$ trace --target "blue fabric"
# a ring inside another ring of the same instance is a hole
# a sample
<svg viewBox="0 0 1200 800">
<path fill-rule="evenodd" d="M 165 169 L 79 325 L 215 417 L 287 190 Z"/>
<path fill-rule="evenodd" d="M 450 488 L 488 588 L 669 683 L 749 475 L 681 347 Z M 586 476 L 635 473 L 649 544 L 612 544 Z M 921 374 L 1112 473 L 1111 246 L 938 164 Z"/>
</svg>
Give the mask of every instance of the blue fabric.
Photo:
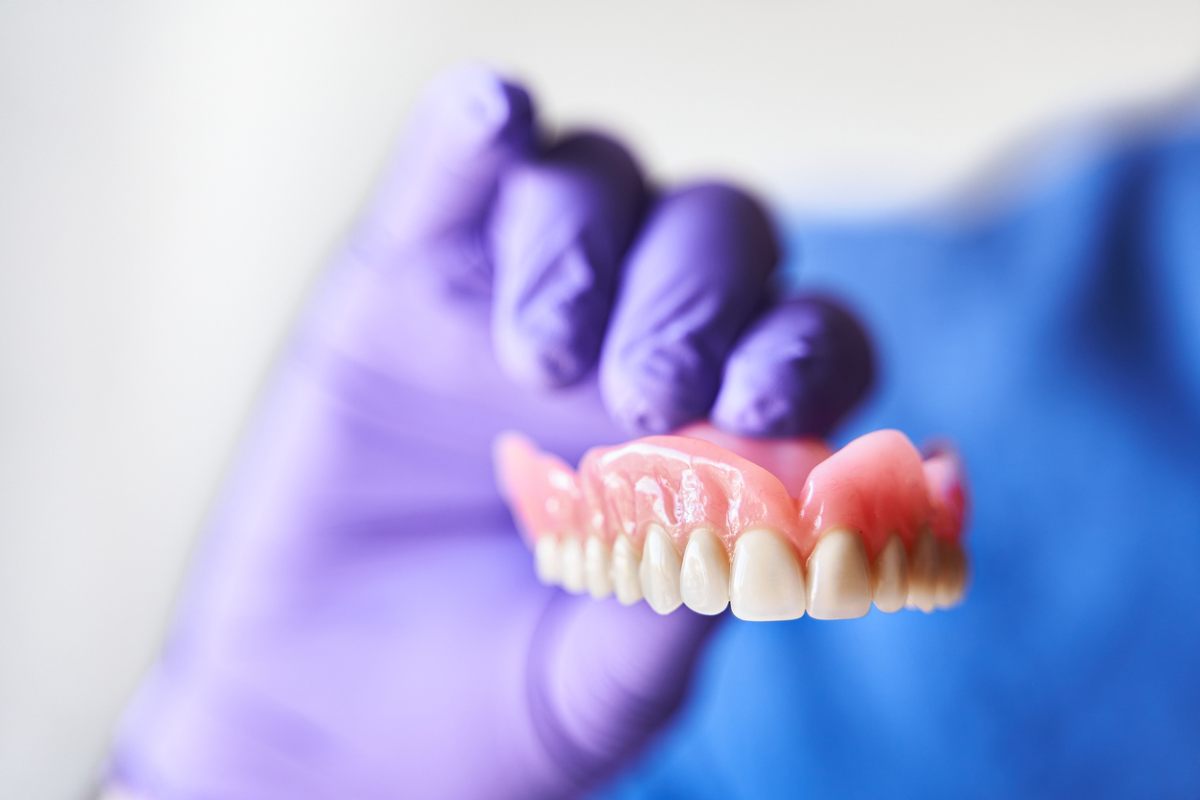
<svg viewBox="0 0 1200 800">
<path fill-rule="evenodd" d="M 613 798 L 1098 797 L 1200 797 L 1200 129 L 1181 125 L 1091 154 L 981 216 L 851 225 L 799 224 L 794 233 L 804 261 L 800 285 L 825 288 L 853 301 L 877 336 L 883 373 L 875 400 L 846 433 L 884 426 L 899 426 L 919 441 L 944 433 L 960 443 L 975 491 L 969 546 L 974 572 L 967 603 L 953 613 L 872 615 L 854 622 L 726 623 L 706 659 L 687 713 L 633 769 L 600 795 Z"/>
</svg>

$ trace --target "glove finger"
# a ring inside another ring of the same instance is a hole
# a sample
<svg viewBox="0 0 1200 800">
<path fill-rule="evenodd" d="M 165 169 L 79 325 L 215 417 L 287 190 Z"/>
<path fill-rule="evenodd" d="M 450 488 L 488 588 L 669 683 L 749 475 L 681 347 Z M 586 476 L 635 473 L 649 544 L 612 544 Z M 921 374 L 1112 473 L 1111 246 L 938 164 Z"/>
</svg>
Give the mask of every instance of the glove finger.
<svg viewBox="0 0 1200 800">
<path fill-rule="evenodd" d="M 618 271 L 644 207 L 646 191 L 639 171 L 631 156 L 619 144 L 596 134 L 579 134 L 567 138 L 537 158 L 526 161 L 504 173 L 492 218 L 491 235 L 494 276 L 493 337 L 498 359 L 511 376 L 521 382 L 541 387 L 563 386 L 576 382 L 595 365 L 612 304 Z"/>
<path fill-rule="evenodd" d="M 707 415 L 718 389 L 723 363 L 736 338 L 765 302 L 767 283 L 781 252 L 765 210 L 747 194 L 723 184 L 705 184 L 687 188 L 665 196 L 651 212 L 626 261 L 610 328 L 601 356 L 600 387 L 611 414 L 625 427 L 638 434 L 664 432 Z"/>
<path fill-rule="evenodd" d="M 865 395 L 873 376 L 874 360 L 869 340 L 854 315 L 834 302 L 825 298 L 803 297 L 783 302 L 763 315 L 741 338 L 726 363 L 722 385 L 711 416 L 724 429 L 747 436 L 770 436 L 827 435 L 837 422 Z"/>
<path fill-rule="evenodd" d="M 536 732 L 562 774 L 565 785 L 559 788 L 568 793 L 590 788 L 611 771 L 628 762 L 679 709 L 687 695 L 698 657 L 721 617 L 701 616 L 685 609 L 661 617 L 643 603 L 628 608 L 611 601 L 600 602 L 560 594 L 552 600 L 538 630 L 531 655 L 530 702 Z"/>
<path fill-rule="evenodd" d="M 396 263 L 418 252 L 421 264 L 446 271 L 448 284 L 486 291 L 490 280 L 486 243 L 486 224 L 502 172 L 535 149 L 536 132 L 532 100 L 523 88 L 482 67 L 470 65 L 451 70 L 433 80 L 419 99 L 400 143 L 358 231 L 357 244 Z"/>
</svg>

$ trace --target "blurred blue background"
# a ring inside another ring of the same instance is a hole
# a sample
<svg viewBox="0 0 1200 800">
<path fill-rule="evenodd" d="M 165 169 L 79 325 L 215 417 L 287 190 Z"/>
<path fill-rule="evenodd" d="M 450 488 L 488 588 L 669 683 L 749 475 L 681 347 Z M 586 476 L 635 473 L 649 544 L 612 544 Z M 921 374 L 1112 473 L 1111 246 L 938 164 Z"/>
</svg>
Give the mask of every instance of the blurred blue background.
<svg viewBox="0 0 1200 800">
<path fill-rule="evenodd" d="M 1195 796 L 1200 747 L 1197 695 L 1198 379 L 1196 130 L 1177 116 L 1200 75 L 1200 9 L 1194 2 L 916 2 L 900 4 L 616 0 L 587 7 L 544 0 L 413 2 L 252 1 L 55 3 L 13 1 L 0 8 L 0 797 L 78 798 L 96 774 L 116 715 L 160 639 L 193 537 L 258 383 L 304 290 L 359 205 L 419 85 L 442 66 L 472 57 L 510 69 L 533 86 L 552 123 L 600 123 L 626 135 L 661 181 L 708 173 L 737 176 L 773 201 L 793 239 L 798 282 L 847 295 L 864 311 L 883 353 L 879 394 L 845 433 L 885 423 L 961 441 L 976 488 L 971 600 L 957 613 L 829 625 L 728 625 L 708 659 L 687 717 L 614 793 L 618 796 L 733 796 L 727 776 L 746 775 L 744 796 L 884 794 L 890 774 L 944 796 L 1121 792 L 1147 779 L 1159 795 Z M 1108 109 L 1131 110 L 1135 125 L 1116 124 Z"/>
</svg>

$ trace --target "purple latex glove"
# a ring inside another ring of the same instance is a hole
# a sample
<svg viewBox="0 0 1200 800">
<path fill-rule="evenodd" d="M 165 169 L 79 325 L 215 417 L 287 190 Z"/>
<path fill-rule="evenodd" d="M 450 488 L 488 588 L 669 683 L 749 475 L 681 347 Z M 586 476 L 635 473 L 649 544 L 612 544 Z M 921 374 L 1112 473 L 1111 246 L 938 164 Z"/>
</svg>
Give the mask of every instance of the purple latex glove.
<svg viewBox="0 0 1200 800">
<path fill-rule="evenodd" d="M 126 715 L 112 757 L 112 781 L 151 798 L 533 797 L 567 795 L 593 785 L 640 748 L 679 705 L 711 620 L 684 610 L 660 618 L 647 608 L 574 597 L 535 582 L 532 559 L 495 490 L 489 449 L 497 432 L 514 427 L 573 460 L 588 446 L 672 427 L 716 410 L 720 423 L 748 434 L 825 429 L 863 392 L 871 372 L 866 341 L 848 315 L 815 299 L 772 306 L 767 285 L 778 256 L 765 213 L 743 193 L 717 184 L 681 189 L 651 200 L 634 161 L 619 145 L 597 135 L 572 135 L 550 146 L 539 140 L 528 94 L 480 69 L 463 69 L 443 77 L 428 92 L 377 196 L 300 320 L 213 516 L 168 643 Z"/>
</svg>

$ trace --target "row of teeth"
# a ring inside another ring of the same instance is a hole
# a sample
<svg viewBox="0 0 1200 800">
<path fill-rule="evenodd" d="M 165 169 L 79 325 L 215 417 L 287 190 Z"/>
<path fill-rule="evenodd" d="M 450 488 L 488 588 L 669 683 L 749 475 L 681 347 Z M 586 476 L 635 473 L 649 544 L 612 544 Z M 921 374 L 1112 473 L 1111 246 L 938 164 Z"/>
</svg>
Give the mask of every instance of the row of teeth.
<svg viewBox="0 0 1200 800">
<path fill-rule="evenodd" d="M 894 612 L 906 607 L 928 612 L 958 604 L 964 595 L 967 563 L 959 545 L 935 537 L 925 529 L 908 553 L 899 537 L 893 534 L 873 561 L 869 560 L 861 537 L 848 529 L 832 529 L 824 533 L 803 566 L 790 542 L 767 527 L 749 530 L 738 536 L 731 561 L 725 547 L 710 529 L 692 530 L 682 556 L 664 529 L 654 524 L 647 529 L 642 551 L 638 553 L 629 538 L 621 534 L 610 547 L 598 537 L 542 535 L 536 539 L 535 559 L 538 576 L 545 583 L 601 598 L 613 594 L 626 606 L 644 598 L 658 614 L 668 614 L 682 605 L 705 615 L 720 614 L 729 605 L 734 615 L 744 620 L 765 621 L 795 619 L 807 614 L 818 619 L 846 619 L 864 616 L 873 604 L 883 612 Z"/>
</svg>

